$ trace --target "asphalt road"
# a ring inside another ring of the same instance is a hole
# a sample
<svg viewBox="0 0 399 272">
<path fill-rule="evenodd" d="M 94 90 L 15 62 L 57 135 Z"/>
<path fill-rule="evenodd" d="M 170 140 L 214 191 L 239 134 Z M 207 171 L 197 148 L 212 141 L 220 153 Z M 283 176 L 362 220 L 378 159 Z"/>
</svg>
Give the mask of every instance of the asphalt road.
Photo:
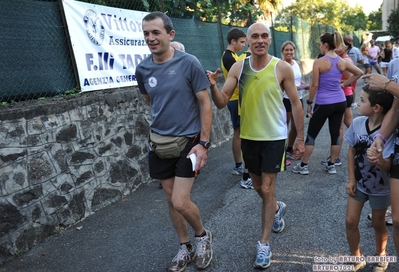
<svg viewBox="0 0 399 272">
<path fill-rule="evenodd" d="M 27 271 L 32 272 L 63 271 L 67 272 L 106 271 L 136 271 L 151 272 L 166 271 L 169 263 L 177 252 L 179 245 L 171 224 L 163 191 L 158 186 L 158 181 L 140 188 L 130 196 L 99 211 L 82 222 L 58 235 L 51 237 L 28 252 L 1 267 L 0 271 Z M 346 202 L 345 185 L 347 178 L 347 143 L 343 145 L 341 156 L 343 166 L 337 166 L 337 175 L 330 175 L 324 171 L 320 161 L 328 156 L 330 140 L 326 125 L 316 140 L 315 150 L 309 165 L 310 174 L 306 176 L 292 173 L 291 169 L 295 162 L 277 177 L 277 199 L 287 203 L 287 212 L 285 218 L 286 227 L 282 233 L 271 235 L 271 243 L 273 255 L 271 267 L 265 271 L 313 271 L 313 265 L 322 264 L 331 264 L 330 258 L 349 255 L 345 231 L 345 220 Z M 195 182 L 192 192 L 192 199 L 200 208 L 205 226 L 214 233 L 214 259 L 207 271 L 255 271 L 252 267 L 256 251 L 256 243 L 260 238 L 261 226 L 260 215 L 262 202 L 254 190 L 241 189 L 239 185 L 240 178 L 230 174 L 232 167 L 231 142 L 227 142 L 210 150 L 208 163 Z M 366 217 L 370 210 L 368 203 L 366 203 L 360 224 L 362 253 L 366 256 L 374 256 L 374 233 L 370 222 Z M 392 239 L 392 227 L 388 226 L 389 240 L 387 249 L 390 255 L 395 255 Z M 399 265 L 395 263 L 389 265 L 389 271 L 399 271 Z M 186 271 L 196 271 L 194 264 L 190 264 Z M 372 263 L 368 265 L 363 271 L 372 271 Z"/>
</svg>

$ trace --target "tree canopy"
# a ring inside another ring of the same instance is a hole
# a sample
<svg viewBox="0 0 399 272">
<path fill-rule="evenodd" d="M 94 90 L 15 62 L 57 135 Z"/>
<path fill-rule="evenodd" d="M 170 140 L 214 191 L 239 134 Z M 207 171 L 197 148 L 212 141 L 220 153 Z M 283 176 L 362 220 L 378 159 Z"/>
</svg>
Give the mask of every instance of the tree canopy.
<svg viewBox="0 0 399 272">
<path fill-rule="evenodd" d="M 389 25 L 388 26 L 388 30 L 389 34 L 397 39 L 397 38 L 399 34 L 399 8 L 396 8 L 398 9 L 392 11 L 387 21 Z"/>
<path fill-rule="evenodd" d="M 362 30 L 366 29 L 367 23 L 367 17 L 361 7 L 357 4 L 354 8 L 349 6 L 346 1 L 340 0 L 316 0 L 300 1 L 298 0 L 282 11 L 290 15 L 295 16 L 314 24 L 329 25 L 341 31 L 349 31 Z"/>
</svg>

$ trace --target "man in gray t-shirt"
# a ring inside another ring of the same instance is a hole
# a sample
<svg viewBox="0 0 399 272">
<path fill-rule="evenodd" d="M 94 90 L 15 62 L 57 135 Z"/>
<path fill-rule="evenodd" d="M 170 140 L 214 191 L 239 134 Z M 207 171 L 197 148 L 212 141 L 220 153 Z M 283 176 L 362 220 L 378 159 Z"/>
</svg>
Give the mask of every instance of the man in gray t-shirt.
<svg viewBox="0 0 399 272">
<path fill-rule="evenodd" d="M 168 203 L 171 219 L 180 243 L 179 251 L 170 264 L 169 271 L 184 271 L 188 263 L 195 260 L 197 268 L 201 270 L 209 266 L 213 256 L 212 244 L 212 233 L 204 227 L 198 207 L 191 200 L 191 190 L 195 177 L 199 170 L 205 166 L 207 160 L 212 120 L 212 107 L 207 89 L 210 85 L 205 72 L 197 58 L 189 54 L 172 48 L 170 44 L 175 35 L 171 19 L 162 12 L 152 12 L 143 17 L 142 26 L 145 41 L 152 54 L 142 61 L 136 68 L 136 77 L 139 89 L 150 108 L 152 121 L 150 125 L 152 137 L 158 138 L 157 144 L 153 144 L 156 138 L 151 138 L 149 161 L 150 176 L 155 179 L 159 179 L 165 192 Z M 171 157 L 163 158 L 158 151 L 167 136 L 172 136 L 179 139 L 174 142 L 186 142 Z M 190 240 L 188 230 L 188 222 L 195 232 L 194 244 Z M 157 247 L 152 250 L 157 253 Z"/>
</svg>

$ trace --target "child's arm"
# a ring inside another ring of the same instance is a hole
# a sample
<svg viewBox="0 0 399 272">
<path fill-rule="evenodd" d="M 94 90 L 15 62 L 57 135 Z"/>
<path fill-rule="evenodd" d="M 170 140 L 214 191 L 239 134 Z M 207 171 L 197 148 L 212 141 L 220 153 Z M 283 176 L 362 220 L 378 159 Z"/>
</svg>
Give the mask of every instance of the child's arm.
<svg viewBox="0 0 399 272">
<path fill-rule="evenodd" d="M 391 158 L 389 157 L 384 159 L 382 156 L 383 152 L 378 152 L 376 147 L 372 146 L 371 147 L 367 149 L 367 156 L 370 162 L 377 166 L 384 172 L 389 172 L 391 164 Z"/>
<path fill-rule="evenodd" d="M 356 191 L 356 182 L 357 182 L 355 178 L 355 158 L 354 160 L 355 153 L 356 151 L 354 147 L 350 146 L 349 145 L 348 152 L 347 160 L 348 162 L 348 179 L 346 187 L 346 193 L 350 195 L 354 196 Z"/>
</svg>

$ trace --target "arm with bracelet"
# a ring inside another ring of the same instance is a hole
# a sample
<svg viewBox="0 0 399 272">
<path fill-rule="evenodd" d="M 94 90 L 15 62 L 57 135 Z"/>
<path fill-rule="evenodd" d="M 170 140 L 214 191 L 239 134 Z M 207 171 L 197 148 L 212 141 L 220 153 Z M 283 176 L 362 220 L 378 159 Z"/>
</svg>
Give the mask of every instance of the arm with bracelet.
<svg viewBox="0 0 399 272">
<path fill-rule="evenodd" d="M 381 152 L 385 144 L 383 136 L 386 140 L 395 130 L 399 124 L 399 99 L 398 101 L 399 93 L 399 84 L 389 79 L 382 75 L 378 74 L 368 74 L 363 76 L 366 80 L 367 78 L 370 89 L 374 91 L 379 91 L 384 90 L 390 93 L 395 97 L 391 108 L 386 114 L 382 123 L 379 133 L 382 137 L 375 137 L 374 141 L 372 145 L 374 147 L 380 152 Z"/>
</svg>

